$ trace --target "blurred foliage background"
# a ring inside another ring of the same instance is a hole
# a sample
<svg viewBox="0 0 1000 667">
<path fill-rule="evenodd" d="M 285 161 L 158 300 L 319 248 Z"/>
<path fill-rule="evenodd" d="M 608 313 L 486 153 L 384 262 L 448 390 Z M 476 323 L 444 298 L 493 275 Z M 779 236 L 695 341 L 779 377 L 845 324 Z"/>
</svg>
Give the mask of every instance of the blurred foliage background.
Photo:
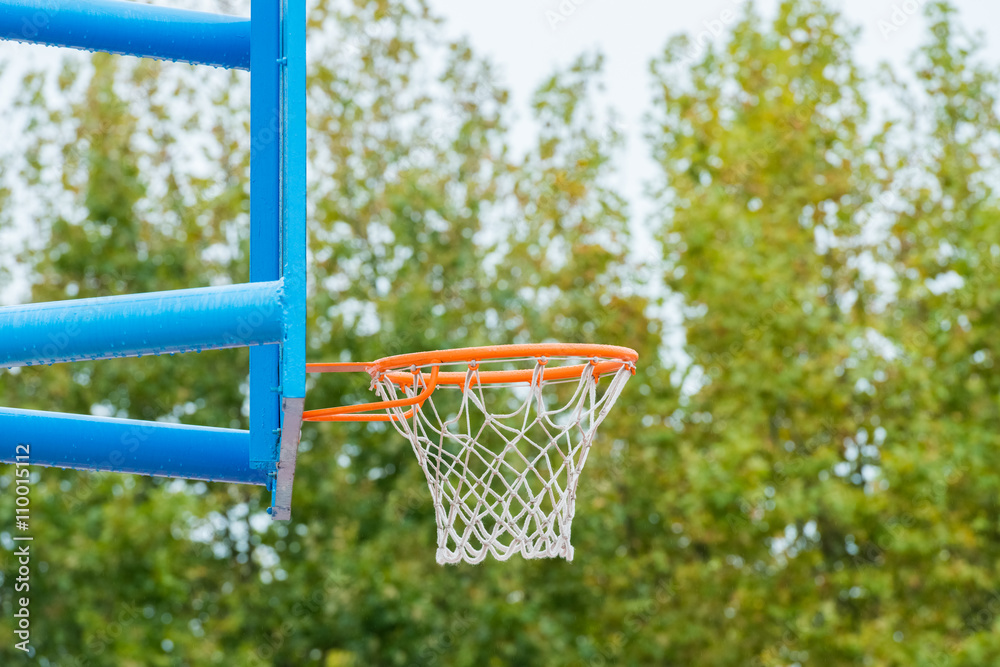
<svg viewBox="0 0 1000 667">
<path fill-rule="evenodd" d="M 466 43 L 442 41 L 439 22 L 421 0 L 322 0 L 310 10 L 310 360 L 371 359 L 407 350 L 549 340 L 619 343 L 640 351 L 640 369 L 606 422 L 586 469 L 573 530 L 576 559 L 438 567 L 430 495 L 407 442 L 381 424 L 307 424 L 300 453 L 292 522 L 273 525 L 263 512 L 270 500 L 256 488 L 36 468 L 33 496 L 32 660 L 41 665 L 386 665 L 891 665 L 1000 665 L 1000 370 L 1000 203 L 996 190 L 1000 152 L 996 73 L 948 3 L 928 4 L 929 32 L 905 71 L 865 69 L 854 58 L 857 32 L 828 1 L 787 0 L 767 22 L 749 4 L 728 35 L 692 59 L 688 37 L 673 38 L 651 64 L 646 140 L 660 170 L 647 189 L 653 217 L 636 221 L 612 182 L 622 138 L 601 95 L 602 57 L 588 53 L 546 81 L 532 98 L 533 145 L 525 152 L 512 148 L 510 98 L 490 65 Z M 29 214 L 34 230 L 17 257 L 39 301 L 243 282 L 248 278 L 249 88 L 246 75 L 96 54 L 27 75 L 12 106 L 29 122 L 0 154 L 0 227 Z M 0 371 L 0 403 L 11 406 L 245 428 L 247 353 L 219 352 Z M 310 385 L 310 407 L 367 401 L 363 380 L 325 377 Z M 13 542 L 0 531 L 3 618 L 12 618 Z M 0 517 L 14 517 L 13 469 L 0 472 Z M 6 629 L 0 638 L 3 665 L 25 660 Z M 668 346 L 671 313 L 682 315 L 684 345 Z M 652 230 L 657 247 L 637 254 L 635 230 Z"/>
</svg>

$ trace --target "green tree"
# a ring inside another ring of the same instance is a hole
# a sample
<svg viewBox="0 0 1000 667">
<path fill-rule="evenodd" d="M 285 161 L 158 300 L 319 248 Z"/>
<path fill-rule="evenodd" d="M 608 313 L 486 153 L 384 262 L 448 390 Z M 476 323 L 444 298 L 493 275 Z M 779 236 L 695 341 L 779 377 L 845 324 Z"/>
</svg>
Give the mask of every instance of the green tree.
<svg viewBox="0 0 1000 667">
<path fill-rule="evenodd" d="M 888 534 L 883 579 L 888 591 L 922 602 L 920 614 L 900 615 L 912 657 L 934 664 L 979 665 L 1000 660 L 1000 643 L 997 639 L 998 579 L 997 468 L 996 438 L 998 378 L 995 368 L 998 289 L 1000 203 L 995 187 L 998 81 L 993 67 L 980 60 L 982 44 L 956 26 L 954 8 L 937 3 L 929 8 L 930 36 L 914 60 L 916 86 L 897 85 L 911 112 L 885 129 L 891 148 L 883 154 L 892 227 L 879 255 L 892 270 L 896 290 L 885 332 L 898 354 L 881 410 L 891 446 L 884 456 L 892 496 L 885 512 L 899 524 Z"/>
<path fill-rule="evenodd" d="M 544 81 L 531 100 L 535 139 L 523 155 L 510 145 L 511 104 L 490 65 L 463 42 L 445 43 L 426 3 L 320 2 L 310 12 L 310 360 L 367 360 L 410 350 L 549 340 L 627 344 L 641 352 L 638 372 L 602 428 L 576 504 L 575 561 L 522 561 L 442 568 L 436 565 L 433 507 L 408 443 L 385 424 L 310 424 L 304 429 L 291 523 L 272 524 L 263 512 L 269 499 L 256 488 L 44 469 L 36 471 L 32 505 L 37 564 L 31 590 L 38 663 L 45 665 L 982 665 L 997 662 L 997 375 L 994 369 L 1000 247 L 996 222 L 997 80 L 947 3 L 930 7 L 930 39 L 906 70 L 873 79 L 855 63 L 856 32 L 826 1 L 786 0 L 768 23 L 749 5 L 732 31 L 693 60 L 686 38 L 673 39 L 650 67 L 654 96 L 647 137 L 660 171 L 650 190 L 661 259 L 645 267 L 631 255 L 630 212 L 612 180 L 620 139 L 601 100 L 602 57 L 586 54 Z M 247 280 L 248 76 L 95 54 L 25 78 L 16 105 L 28 121 L 18 154 L 3 154 L 6 191 L 0 191 L 0 233 L 26 197 L 37 230 L 19 259 L 30 271 L 33 302 L 189 287 Z M 240 350 L 0 371 L 0 401 L 9 406 L 246 427 L 246 354 Z M 365 377 L 310 377 L 309 408 L 368 401 Z M 683 314 L 684 350 L 668 350 L 664 312 Z M 894 95 L 893 105 L 873 104 L 872 82 Z M 10 493 L 0 495 L 0 515 L 13 515 Z M 24 657 L 0 643 L 4 664 Z M 12 487 L 10 470 L 0 473 L 0 490 Z M 13 543 L 0 531 L 5 558 Z"/>
<path fill-rule="evenodd" d="M 671 483 L 672 505 L 684 508 L 685 550 L 675 567 L 693 580 L 701 596 L 665 653 L 680 664 L 988 664 L 995 656 L 991 591 L 995 590 L 995 520 L 989 520 L 995 476 L 992 448 L 995 400 L 986 366 L 993 287 L 992 245 L 996 198 L 988 187 L 993 161 L 995 82 L 953 25 L 954 11 L 942 3 L 931 6 L 932 39 L 915 60 L 921 91 L 889 84 L 899 102 L 884 127 L 873 133 L 865 128 L 872 108 L 851 51 L 854 34 L 825 2 L 784 2 L 768 27 L 750 9 L 721 49 L 709 49 L 685 79 L 675 67 L 687 43 L 677 39 L 654 65 L 658 89 L 650 139 L 665 176 L 660 185 L 669 286 L 683 296 L 692 393 L 684 410 L 683 476 Z M 952 270 L 957 281 L 943 289 L 938 282 Z M 895 120 L 896 108 L 913 110 L 912 116 Z M 734 641 L 713 642 L 722 633 Z"/>
<path fill-rule="evenodd" d="M 441 45 L 426 7 L 375 2 L 319 6 L 310 18 L 314 29 L 340 35 L 313 48 L 309 80 L 311 142 L 310 229 L 315 285 L 310 314 L 311 357 L 369 359 L 404 350 L 549 339 L 622 341 L 641 330 L 644 357 L 653 358 L 658 341 L 641 298 L 629 292 L 625 203 L 608 186 L 611 163 L 598 112 L 588 101 L 600 72 L 600 58 L 584 59 L 543 86 L 536 101 L 540 141 L 527 157 L 514 157 L 507 143 L 508 100 L 486 64 L 463 43 Z M 578 633 L 594 634 L 593 619 L 575 610 L 599 605 L 600 590 L 583 585 L 593 574 L 558 562 L 441 569 L 434 562 L 433 512 L 423 477 L 406 442 L 379 424 L 307 426 L 303 441 L 292 525 L 262 522 L 265 499 L 256 489 L 161 482 L 123 476 L 41 471 L 36 509 L 49 569 L 33 599 L 40 609 L 40 658 L 56 664 L 405 664 L 554 664 L 552 655 L 570 665 Z M 246 278 L 246 78 L 100 56 L 71 62 L 57 80 L 70 108 L 54 104 L 44 91 L 53 79 L 38 73 L 25 81 L 22 108 L 32 114 L 30 159 L 21 185 L 45 197 L 37 250 L 29 253 L 35 301 L 196 286 Z M 4 388 L 5 404 L 222 425 L 242 424 L 246 357 L 237 351 L 23 369 Z M 368 400 L 360 379 L 315 380 L 309 403 L 320 406 Z M 598 531 L 613 522 L 579 528 L 580 551 L 615 552 Z M 608 420 L 620 439 L 639 428 L 625 420 Z M 73 138 L 55 144 L 62 160 L 51 162 L 53 127 Z M 584 516 L 608 500 L 579 503 Z M 445 63 L 430 76 L 427 62 Z M 92 583 L 113 575 L 113 586 Z"/>
</svg>

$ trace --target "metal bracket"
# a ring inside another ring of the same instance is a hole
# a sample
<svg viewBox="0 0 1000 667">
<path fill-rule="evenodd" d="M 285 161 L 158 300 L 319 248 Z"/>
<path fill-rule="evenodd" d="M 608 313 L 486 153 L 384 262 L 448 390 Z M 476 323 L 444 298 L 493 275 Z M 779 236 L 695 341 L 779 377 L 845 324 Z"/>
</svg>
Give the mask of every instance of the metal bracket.
<svg viewBox="0 0 1000 667">
<path fill-rule="evenodd" d="M 291 398 L 285 397 L 283 401 L 283 423 L 277 474 L 277 480 L 271 516 L 273 520 L 291 520 L 291 504 L 298 447 L 301 435 L 301 428 L 304 405 L 304 398 Z"/>
</svg>

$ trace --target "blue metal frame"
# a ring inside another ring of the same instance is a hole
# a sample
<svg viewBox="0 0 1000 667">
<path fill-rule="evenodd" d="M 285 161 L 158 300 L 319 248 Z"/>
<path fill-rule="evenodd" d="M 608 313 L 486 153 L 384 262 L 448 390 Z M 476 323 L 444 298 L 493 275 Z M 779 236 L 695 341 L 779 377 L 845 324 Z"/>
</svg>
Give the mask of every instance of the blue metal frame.
<svg viewBox="0 0 1000 667">
<path fill-rule="evenodd" d="M 263 485 L 272 491 L 271 514 L 274 519 L 288 519 L 305 392 L 306 244 L 305 0 L 251 0 L 251 19 L 171 9 L 116 0 L 0 0 L 0 39 L 251 70 L 251 235 L 249 284 L 0 308 L 0 367 L 8 367 L 250 346 L 250 430 L 242 431 L 0 408 L 0 430 L 18 444 L 30 445 L 32 464 Z M 13 446 L 0 452 L 0 462 L 14 462 Z"/>
<path fill-rule="evenodd" d="M 281 10 L 280 115 L 283 120 L 281 158 L 281 270 L 285 287 L 284 340 L 281 346 L 282 423 L 278 457 L 278 468 L 271 507 L 272 517 L 278 520 L 290 519 L 292 492 L 305 398 L 306 354 L 306 297 L 307 243 L 305 197 L 306 187 L 306 0 L 282 0 Z"/>
<path fill-rule="evenodd" d="M 248 70 L 251 63 L 251 21 L 237 17 L 111 0 L 4 0 L 0 5 L 0 38 L 15 41 L 170 60 L 221 67 Z"/>
<path fill-rule="evenodd" d="M 283 127 L 280 102 L 280 61 L 281 55 L 279 6 L 277 0 L 253 0 L 251 36 L 253 45 L 251 56 L 251 132 L 250 281 L 273 281 L 281 275 L 281 151 Z M 280 402 L 280 351 L 273 346 L 250 350 L 250 401 L 253 408 L 250 419 L 250 465 L 256 467 L 267 468 L 277 459 L 279 442 Z"/>
<path fill-rule="evenodd" d="M 10 442 L 27 445 L 31 462 L 45 461 L 47 465 L 84 470 L 107 471 L 261 485 L 266 485 L 268 476 L 266 471 L 249 467 L 249 437 L 247 431 L 190 426 L 185 425 L 0 408 L 0 430 Z"/>
<path fill-rule="evenodd" d="M 0 310 L 0 367 L 9 367 L 185 352 L 280 343 L 283 337 L 282 316 L 284 287 L 280 281 L 249 284 L 11 306 Z"/>
</svg>

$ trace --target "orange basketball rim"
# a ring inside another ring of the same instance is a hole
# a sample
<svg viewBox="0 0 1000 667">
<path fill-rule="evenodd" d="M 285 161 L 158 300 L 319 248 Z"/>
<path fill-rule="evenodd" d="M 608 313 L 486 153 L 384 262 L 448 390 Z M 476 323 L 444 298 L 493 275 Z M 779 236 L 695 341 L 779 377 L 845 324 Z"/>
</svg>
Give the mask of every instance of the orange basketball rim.
<svg viewBox="0 0 1000 667">
<path fill-rule="evenodd" d="M 529 384 L 536 380 L 540 384 L 580 379 L 584 373 L 591 373 L 596 380 L 627 367 L 634 373 L 638 354 L 634 349 L 611 345 L 546 343 L 472 347 L 394 355 L 370 362 L 316 363 L 306 365 L 309 373 L 367 372 L 374 381 L 389 381 L 401 387 L 412 387 L 417 383 L 423 385 L 423 390 L 415 396 L 400 399 L 306 411 L 303 416 L 304 421 L 357 422 L 390 421 L 411 418 L 414 408 L 419 408 L 439 386 L 453 386 L 465 391 L 467 382 L 484 385 L 506 385 Z M 531 368 L 496 370 L 481 370 L 480 363 L 530 361 Z M 442 371 L 441 366 L 463 366 L 466 370 Z M 405 407 L 412 408 L 401 416 L 388 411 Z M 584 363 L 567 363 L 571 361 L 584 361 Z"/>
</svg>

